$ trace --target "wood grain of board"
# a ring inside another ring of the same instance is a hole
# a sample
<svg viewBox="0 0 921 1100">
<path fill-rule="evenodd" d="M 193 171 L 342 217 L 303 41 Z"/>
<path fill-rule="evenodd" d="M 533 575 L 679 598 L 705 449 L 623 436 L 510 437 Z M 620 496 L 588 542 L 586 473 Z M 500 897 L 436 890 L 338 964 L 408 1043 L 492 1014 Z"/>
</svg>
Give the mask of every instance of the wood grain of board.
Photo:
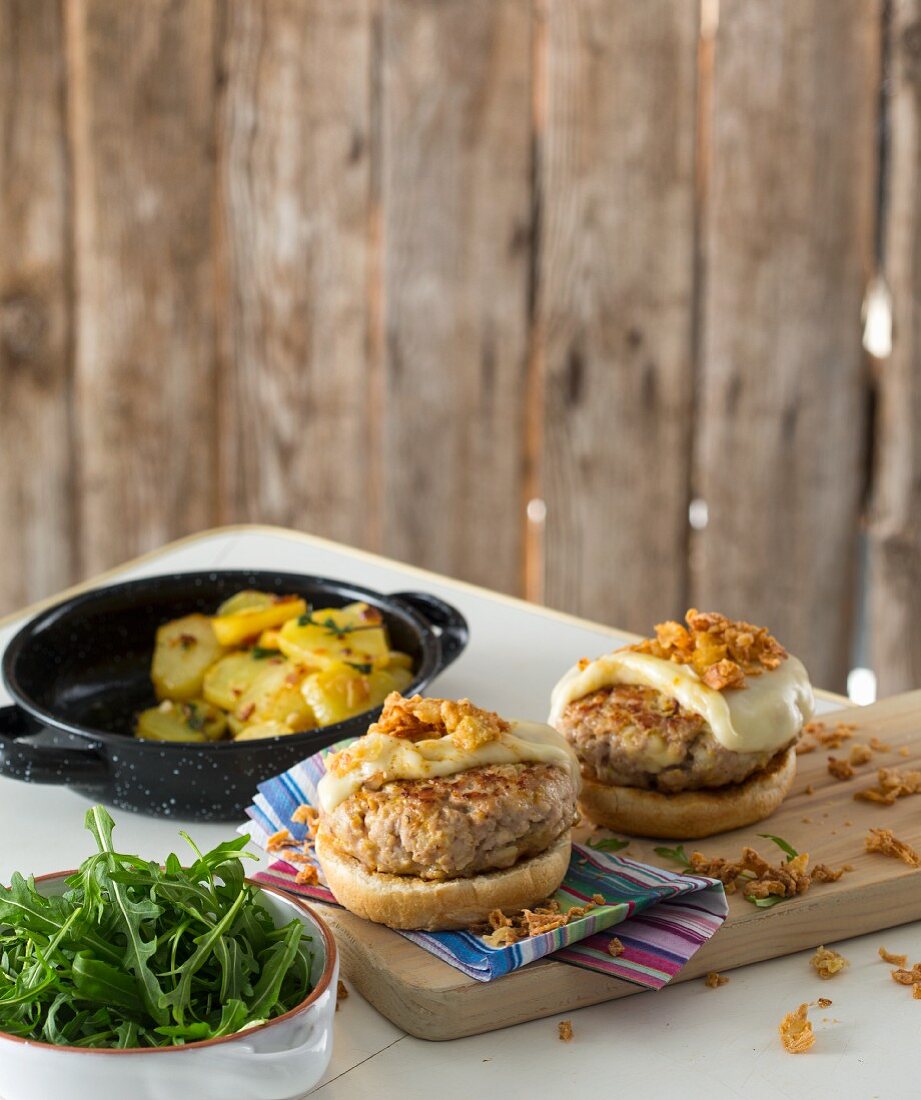
<svg viewBox="0 0 921 1100">
<path fill-rule="evenodd" d="M 209 0 L 179 4 L 158 0 L 137 4 L 113 0 L 72 0 L 67 10 L 74 185 L 75 313 L 76 332 L 74 398 L 80 519 L 80 565 L 83 573 L 96 571 L 181 533 L 207 526 L 216 519 L 213 396 L 214 357 L 212 204 L 213 179 L 214 4 Z"/>
<path fill-rule="evenodd" d="M 524 416 L 531 236 L 531 33 L 529 0 L 389 0 L 384 4 L 381 34 L 381 213 L 384 293 L 383 326 L 382 552 L 503 591 L 520 592 L 522 571 Z"/>
<path fill-rule="evenodd" d="M 0 446 L 3 470 L 0 480 L 0 562 L 0 614 L 73 582 L 75 572 L 71 436 L 69 409 L 71 321 L 69 275 L 68 170 L 66 147 L 64 32 L 60 0 L 4 0 L 0 7 L 0 218 Z"/>
<path fill-rule="evenodd" d="M 870 606 L 872 610 L 872 653 L 881 694 L 908 689 L 921 683 L 921 639 L 915 625 L 921 614 L 921 452 L 917 444 L 918 425 L 921 420 L 921 376 L 917 367 L 921 349 L 921 133 L 921 6 L 917 0 L 897 0 L 892 9 L 890 48 L 891 65 L 890 100 L 891 161 L 887 175 L 885 267 L 893 304 L 893 343 L 891 355 L 878 370 L 877 461 L 870 524 Z"/>
<path fill-rule="evenodd" d="M 863 0 L 783 0 L 779 4 L 730 0 L 721 4 L 716 43 L 707 197 L 703 241 L 705 270 L 694 486 L 710 511 L 708 526 L 693 535 L 691 602 L 767 625 L 809 666 L 813 681 L 836 691 L 842 687 L 848 666 L 859 513 L 865 476 L 867 375 L 861 340 L 861 303 L 873 261 L 880 40 L 880 4 Z"/>
<path fill-rule="evenodd" d="M 747 844 L 778 863 L 783 857 L 759 832 L 778 834 L 815 862 L 854 867 L 836 883 L 813 886 L 807 893 L 767 909 L 756 908 L 737 895 L 731 897 L 728 920 L 674 981 L 683 981 L 878 930 L 921 918 L 921 871 L 894 859 L 864 852 L 864 838 L 871 827 L 888 827 L 921 852 L 921 796 L 914 795 L 887 807 L 854 800 L 855 791 L 874 785 L 878 766 L 921 769 L 921 690 L 857 710 L 852 708 L 822 718 L 830 730 L 839 719 L 856 726 L 837 755 L 846 757 L 849 745 L 877 737 L 891 749 L 878 754 L 849 781 L 837 781 L 827 771 L 827 752 L 819 751 L 798 757 L 798 775 L 793 790 L 778 811 L 762 823 L 686 845 L 712 856 L 736 857 Z M 545 958 L 488 984 L 477 982 L 390 930 L 328 905 L 320 911 L 334 928 L 345 975 L 379 1011 L 414 1036 L 441 1041 L 487 1031 L 640 992 L 639 986 Z M 677 869 L 652 851 L 664 841 L 634 839 L 623 854 L 651 864 Z M 889 933 L 882 941 L 894 951 L 898 939 Z M 804 985 L 811 972 L 804 960 Z M 909 756 L 899 755 L 900 747 L 907 745 Z"/>
<path fill-rule="evenodd" d="M 368 370 L 371 185 L 371 11 L 367 0 L 325 0 L 307 5 L 296 0 L 233 0 L 224 8 L 218 118 L 219 221 L 221 235 L 219 433 L 221 518 L 285 523 L 362 546 L 370 540 L 374 397 Z"/>
<path fill-rule="evenodd" d="M 545 597 L 549 605 L 618 623 L 628 630 L 646 631 L 650 622 L 676 616 L 686 607 L 688 479 L 691 440 L 695 214 L 694 169 L 698 5 L 624 0 L 580 0 L 547 5 L 545 118 L 538 132 L 541 211 L 537 345 L 544 440 L 540 461 L 541 492 L 547 504 L 545 543 Z"/>
</svg>

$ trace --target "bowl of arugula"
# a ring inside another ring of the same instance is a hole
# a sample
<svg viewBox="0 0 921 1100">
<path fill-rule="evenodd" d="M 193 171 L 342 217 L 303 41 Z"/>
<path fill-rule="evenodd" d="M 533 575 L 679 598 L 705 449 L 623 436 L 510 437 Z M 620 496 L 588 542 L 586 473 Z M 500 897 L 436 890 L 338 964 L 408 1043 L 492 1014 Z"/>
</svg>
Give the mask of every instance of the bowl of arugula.
<svg viewBox="0 0 921 1100">
<path fill-rule="evenodd" d="M 192 855 L 185 865 L 172 853 L 162 865 L 114 850 L 113 821 L 102 806 L 88 810 L 85 821 L 98 849 L 75 871 L 30 878 L 15 873 L 8 888 L 0 888 L 0 1076 L 4 1100 L 123 1100 L 162 1100 L 186 1095 L 199 1100 L 293 1100 L 306 1094 L 322 1077 L 330 1060 L 338 973 L 336 946 L 327 925 L 302 902 L 244 877 L 245 838 L 234 838 L 203 854 L 186 835 Z"/>
</svg>

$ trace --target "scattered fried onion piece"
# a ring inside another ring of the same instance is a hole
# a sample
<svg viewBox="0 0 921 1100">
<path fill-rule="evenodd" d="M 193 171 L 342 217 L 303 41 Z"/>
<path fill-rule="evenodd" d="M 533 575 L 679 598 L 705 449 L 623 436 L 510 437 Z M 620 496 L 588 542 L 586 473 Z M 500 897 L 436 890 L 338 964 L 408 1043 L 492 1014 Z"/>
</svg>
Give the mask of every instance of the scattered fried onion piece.
<svg viewBox="0 0 921 1100">
<path fill-rule="evenodd" d="M 772 865 L 754 849 L 745 847 L 739 860 L 730 860 L 720 857 L 710 858 L 696 851 L 690 855 L 691 872 L 718 879 L 724 884 L 727 893 L 733 893 L 739 888 L 747 900 L 754 901 L 774 896 L 786 898 L 805 893 L 814 882 L 827 883 L 836 881 L 847 871 L 852 869 L 848 864 L 836 871 L 823 864 L 816 864 L 812 871 L 808 871 L 809 853 L 802 853 L 782 864 Z"/>
<path fill-rule="evenodd" d="M 810 961 L 812 966 L 816 971 L 819 977 L 826 980 L 843 970 L 848 964 L 848 960 L 839 953 L 823 946 L 819 946 Z"/>
<path fill-rule="evenodd" d="M 786 1051 L 792 1054 L 806 1053 L 815 1044 L 815 1037 L 812 1025 L 808 1018 L 809 1003 L 803 1003 L 796 1010 L 785 1015 L 779 1027 L 781 1041 Z"/>
<path fill-rule="evenodd" d="M 854 768 L 848 760 L 837 758 L 833 756 L 828 756 L 828 771 L 832 776 L 840 781 L 845 781 L 851 779 L 855 774 Z"/>
<path fill-rule="evenodd" d="M 627 648 L 676 663 L 692 666 L 706 685 L 717 691 L 744 687 L 746 676 L 755 676 L 778 667 L 788 654 L 767 629 L 741 621 L 733 621 L 720 614 L 690 609 L 685 616 L 686 626 L 673 620 L 655 625 L 656 638 L 643 640 Z"/>
<path fill-rule="evenodd" d="M 349 992 L 343 980 L 340 977 L 337 984 L 337 994 L 336 1011 L 339 1011 L 342 1002 L 349 997 Z"/>
<path fill-rule="evenodd" d="M 877 786 L 859 791 L 854 795 L 855 799 L 890 805 L 900 798 L 921 793 L 921 771 L 901 771 L 895 768 L 879 768 L 877 774 Z"/>
<path fill-rule="evenodd" d="M 891 971 L 891 976 L 898 984 L 911 985 L 921 982 L 921 963 L 916 963 L 910 970 L 901 968 Z"/>
<path fill-rule="evenodd" d="M 896 838 L 890 828 L 871 828 L 865 840 L 866 852 L 873 852 L 900 859 L 911 867 L 921 867 L 921 856 L 909 844 Z"/>
<path fill-rule="evenodd" d="M 708 988 L 715 989 L 729 982 L 729 978 L 722 975 L 717 972 L 710 972 L 706 975 L 705 984 Z"/>
<path fill-rule="evenodd" d="M 841 747 L 844 741 L 850 740 L 856 727 L 852 724 L 841 722 L 836 723 L 834 729 L 829 730 L 823 721 L 813 721 L 805 724 L 800 738 L 796 746 L 796 754 L 801 755 L 815 751 L 819 747 L 831 749 L 837 749 Z"/>
<path fill-rule="evenodd" d="M 561 1041 L 566 1042 L 570 1042 L 573 1038 L 573 1029 L 571 1020 L 567 1019 L 568 1020 L 563 1020 L 558 1023 L 558 1036 Z"/>
<path fill-rule="evenodd" d="M 850 747 L 849 758 L 849 763 L 853 766 L 859 766 L 868 763 L 872 758 L 872 751 L 868 746 L 861 743 L 856 743 Z"/>
<path fill-rule="evenodd" d="M 269 853 L 291 845 L 292 837 L 287 828 L 282 828 L 269 837 L 266 844 L 266 849 Z"/>
<path fill-rule="evenodd" d="M 885 947 L 881 946 L 878 950 L 879 957 L 886 963 L 899 967 L 906 967 L 908 955 L 903 954 L 895 954 L 888 951 Z"/>
<path fill-rule="evenodd" d="M 625 948 L 622 942 L 616 937 L 612 937 L 609 941 L 607 948 L 608 954 L 612 957 L 619 957 L 624 954 Z"/>
<path fill-rule="evenodd" d="M 564 913 L 556 900 L 548 898 L 532 909 L 525 909 L 508 914 L 498 908 L 490 912 L 486 926 L 476 926 L 470 929 L 472 933 L 481 936 L 486 944 L 492 947 L 501 947 L 516 943 L 520 940 L 554 930 L 584 916 L 596 907 L 594 902 L 589 902 L 582 906 L 572 906 Z"/>
</svg>

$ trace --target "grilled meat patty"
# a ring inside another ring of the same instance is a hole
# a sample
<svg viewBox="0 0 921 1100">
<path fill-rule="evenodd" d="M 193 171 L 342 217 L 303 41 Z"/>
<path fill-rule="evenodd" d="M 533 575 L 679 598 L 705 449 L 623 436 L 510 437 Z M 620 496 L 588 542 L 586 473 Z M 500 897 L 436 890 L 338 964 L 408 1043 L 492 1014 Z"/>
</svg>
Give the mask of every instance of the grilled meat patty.
<svg viewBox="0 0 921 1100">
<path fill-rule="evenodd" d="M 744 781 L 786 747 L 768 752 L 741 753 L 728 750 L 715 739 L 705 718 L 681 708 L 673 699 L 647 686 L 614 685 L 574 701 L 565 708 L 557 727 L 571 743 L 581 762 L 584 776 L 605 784 L 644 788 L 670 793 L 703 788 L 715 788 Z"/>
<path fill-rule="evenodd" d="M 337 847 L 373 871 L 442 880 L 508 868 L 520 860 L 543 852 L 577 820 L 576 795 L 569 771 L 543 763 L 481 766 L 444 778 L 391 781 L 374 790 L 368 784 L 345 800 L 323 819 L 323 827 Z"/>
</svg>

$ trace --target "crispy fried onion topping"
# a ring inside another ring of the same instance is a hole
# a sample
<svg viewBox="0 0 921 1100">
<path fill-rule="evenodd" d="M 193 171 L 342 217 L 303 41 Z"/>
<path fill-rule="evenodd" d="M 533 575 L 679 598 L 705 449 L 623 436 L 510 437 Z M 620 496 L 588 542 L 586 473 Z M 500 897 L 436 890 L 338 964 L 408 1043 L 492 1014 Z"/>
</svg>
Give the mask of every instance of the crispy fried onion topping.
<svg viewBox="0 0 921 1100">
<path fill-rule="evenodd" d="M 744 686 L 746 676 L 755 676 L 778 667 L 789 654 L 766 629 L 743 621 L 731 620 L 721 614 L 690 609 L 685 616 L 687 626 L 671 621 L 655 625 L 656 638 L 642 640 L 628 648 L 676 663 L 692 666 L 706 685 L 716 690 L 739 688 Z"/>
</svg>

